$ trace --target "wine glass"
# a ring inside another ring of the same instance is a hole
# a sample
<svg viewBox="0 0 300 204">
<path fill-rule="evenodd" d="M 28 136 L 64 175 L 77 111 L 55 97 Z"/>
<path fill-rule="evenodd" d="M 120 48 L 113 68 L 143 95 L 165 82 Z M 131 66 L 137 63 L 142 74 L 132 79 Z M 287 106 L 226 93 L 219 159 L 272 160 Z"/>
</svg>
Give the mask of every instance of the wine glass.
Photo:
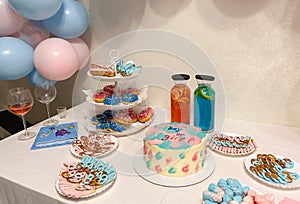
<svg viewBox="0 0 300 204">
<path fill-rule="evenodd" d="M 46 82 L 40 82 L 36 84 L 34 91 L 35 98 L 40 102 L 46 104 L 46 107 L 48 116 L 48 120 L 46 120 L 43 124 L 44 126 L 48 126 L 57 124 L 58 122 L 58 120 L 53 119 L 50 117 L 50 113 L 49 108 L 50 104 L 56 97 L 57 92 L 55 87 L 53 83 L 45 81 Z"/>
<path fill-rule="evenodd" d="M 24 87 L 19 87 L 17 88 L 13 88 L 8 91 L 7 101 L 8 107 L 9 110 L 13 113 L 17 115 L 22 117 L 25 133 L 18 136 L 19 141 L 20 140 L 26 140 L 31 138 L 35 136 L 37 134 L 34 132 L 28 132 L 27 129 L 26 125 L 25 116 L 31 109 L 33 105 L 33 98 L 29 89 Z"/>
</svg>

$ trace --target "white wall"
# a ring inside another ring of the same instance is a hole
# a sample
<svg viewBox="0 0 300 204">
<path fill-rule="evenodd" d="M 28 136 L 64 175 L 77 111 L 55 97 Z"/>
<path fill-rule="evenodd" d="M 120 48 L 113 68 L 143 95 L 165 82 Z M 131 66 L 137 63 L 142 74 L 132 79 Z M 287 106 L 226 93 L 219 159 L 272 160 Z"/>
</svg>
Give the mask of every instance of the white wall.
<svg viewBox="0 0 300 204">
<path fill-rule="evenodd" d="M 172 32 L 180 35 L 192 41 L 205 51 L 214 64 L 225 89 L 226 99 L 226 117 L 231 118 L 263 122 L 300 127 L 300 57 L 300 1 L 296 0 L 172 0 L 80 0 L 90 13 L 90 29 L 83 37 L 89 45 L 91 40 L 94 53 L 100 45 L 115 36 L 132 31 L 144 29 L 158 29 Z M 189 69 L 188 64 L 167 55 L 153 52 L 143 53 L 137 53 L 127 57 L 145 64 L 156 64 L 167 67 L 179 72 Z M 55 106 L 64 104 L 69 107 L 72 105 L 72 91 L 76 76 L 68 80 L 57 83 L 58 95 L 52 106 L 52 114 L 56 113 Z M 26 78 L 15 81 L 0 81 L 0 108 L 5 107 L 6 103 L 6 92 L 8 88 L 23 85 L 33 88 Z M 42 104 L 37 103 L 27 117 L 30 122 L 36 122 L 46 118 L 46 110 Z M 159 102 L 166 106 L 168 105 L 168 100 L 156 100 L 153 93 L 153 103 Z M 82 77 L 85 73 L 77 73 Z M 75 90 L 82 88 L 78 85 Z"/>
<path fill-rule="evenodd" d="M 92 39 L 92 49 L 96 50 L 101 44 L 115 36 L 131 31 L 145 29 L 159 29 L 176 33 L 192 41 L 206 52 L 215 65 L 224 86 L 226 97 L 226 117 L 231 118 L 263 122 L 300 127 L 300 71 L 299 67 L 300 61 L 300 2 L 296 0 L 277 1 L 273 0 L 177 0 L 168 1 L 154 0 L 99 0 L 95 1 L 81 0 L 90 13 L 90 28 Z M 162 66 L 173 67 L 180 72 L 180 62 L 176 63 L 168 56 L 160 56 L 156 53 L 148 53 L 148 57 L 135 55 L 130 57 L 147 63 L 156 59 Z M 187 68 L 182 66 L 183 70 Z"/>
</svg>

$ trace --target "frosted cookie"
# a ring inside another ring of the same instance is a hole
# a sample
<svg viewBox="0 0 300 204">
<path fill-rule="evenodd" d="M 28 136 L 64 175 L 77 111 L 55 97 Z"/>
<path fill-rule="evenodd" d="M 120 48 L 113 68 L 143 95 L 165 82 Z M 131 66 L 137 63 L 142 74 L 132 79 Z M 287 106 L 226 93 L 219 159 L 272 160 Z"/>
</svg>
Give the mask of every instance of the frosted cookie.
<svg viewBox="0 0 300 204">
<path fill-rule="evenodd" d="M 116 177 L 116 172 L 114 168 L 109 164 L 101 160 L 94 157 L 89 157 L 84 155 L 80 162 L 64 163 L 64 165 L 60 172 L 56 182 L 56 188 L 58 192 L 62 195 L 67 197 L 76 199 L 81 198 L 85 198 L 96 194 L 101 192 L 111 186 L 114 181 Z"/>
</svg>

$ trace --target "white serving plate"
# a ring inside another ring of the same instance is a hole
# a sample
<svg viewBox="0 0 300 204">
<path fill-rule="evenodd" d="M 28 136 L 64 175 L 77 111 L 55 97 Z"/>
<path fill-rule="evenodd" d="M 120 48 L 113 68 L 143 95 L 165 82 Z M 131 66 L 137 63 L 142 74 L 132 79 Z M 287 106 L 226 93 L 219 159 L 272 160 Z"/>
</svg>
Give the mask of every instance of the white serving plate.
<svg viewBox="0 0 300 204">
<path fill-rule="evenodd" d="M 253 153 L 256 149 L 257 148 L 255 148 L 248 152 L 234 153 L 227 152 L 214 148 L 212 144 L 207 145 L 214 151 L 221 154 L 228 156 L 245 156 Z M 245 135 L 234 133 L 228 133 L 224 132 L 221 134 L 224 134 L 228 136 L 236 137 L 241 136 L 245 136 Z M 208 140 L 209 139 L 214 136 L 210 135 L 209 136 Z M 254 141 L 255 143 L 255 140 L 251 137 Z"/>
<path fill-rule="evenodd" d="M 300 186 L 300 178 L 299 178 L 291 183 L 283 184 L 278 183 L 270 182 L 266 180 L 261 178 L 254 173 L 250 171 L 251 163 L 251 159 L 256 159 L 258 154 L 270 154 L 270 153 L 260 152 L 258 153 L 256 153 L 249 156 L 244 160 L 244 164 L 246 169 L 249 173 L 254 178 L 259 181 L 263 183 L 271 186 L 280 188 L 285 189 L 299 188 Z M 285 169 L 290 172 L 294 172 L 300 175 L 300 164 L 291 159 L 294 163 L 294 167 L 290 169 Z M 275 156 L 277 158 L 288 158 L 288 157 L 275 154 L 271 153 L 271 154 Z"/>
<path fill-rule="evenodd" d="M 116 150 L 119 144 L 119 140 L 115 137 L 113 136 L 109 136 L 111 137 L 111 141 L 114 142 L 114 145 L 110 147 L 110 149 L 106 152 L 102 153 L 98 153 L 90 155 L 87 156 L 99 157 L 103 157 L 110 154 L 111 153 L 115 150 Z M 70 149 L 71 153 L 75 156 L 80 158 L 84 156 L 82 155 L 81 155 L 77 152 L 76 152 L 74 147 L 73 146 L 72 144 L 70 147 Z"/>
</svg>

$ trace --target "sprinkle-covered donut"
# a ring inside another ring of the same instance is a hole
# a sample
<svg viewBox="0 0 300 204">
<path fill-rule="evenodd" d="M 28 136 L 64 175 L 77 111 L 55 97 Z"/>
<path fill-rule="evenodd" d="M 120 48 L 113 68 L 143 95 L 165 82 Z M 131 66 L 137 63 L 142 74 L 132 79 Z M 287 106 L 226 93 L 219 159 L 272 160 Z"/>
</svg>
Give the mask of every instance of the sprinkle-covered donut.
<svg viewBox="0 0 300 204">
<path fill-rule="evenodd" d="M 112 121 L 111 120 L 110 125 L 108 129 L 109 131 L 114 132 L 121 132 L 125 130 L 126 130 L 125 126 L 116 122 Z"/>
<path fill-rule="evenodd" d="M 108 93 L 101 91 L 102 92 L 98 92 L 93 95 L 93 100 L 97 103 L 102 103 L 104 100 L 108 95 Z"/>
<path fill-rule="evenodd" d="M 138 116 L 136 112 L 132 111 L 133 112 L 129 112 L 129 117 L 130 115 L 131 121 L 132 123 L 137 122 L 138 118 Z"/>
<path fill-rule="evenodd" d="M 116 85 L 107 85 L 103 87 L 103 91 L 109 94 L 109 95 L 113 95 L 114 94 L 115 86 Z"/>
<path fill-rule="evenodd" d="M 122 97 L 122 102 L 125 104 L 127 104 L 135 102 L 138 100 L 138 96 L 136 94 L 132 93 L 133 94 L 124 94 Z"/>
<path fill-rule="evenodd" d="M 121 95 L 128 94 L 132 94 L 133 93 L 137 95 L 139 94 L 139 90 L 137 88 L 133 87 L 129 87 L 129 88 L 122 90 L 121 91 Z"/>
<path fill-rule="evenodd" d="M 112 119 L 113 117 L 113 111 L 112 111 L 108 109 L 109 110 L 105 110 L 103 113 L 108 119 Z"/>
<path fill-rule="evenodd" d="M 138 117 L 138 121 L 144 123 L 151 119 L 154 114 L 154 112 L 152 108 L 150 107 L 148 107 L 144 109 L 139 113 Z"/>
<path fill-rule="evenodd" d="M 121 98 L 114 95 L 110 96 L 109 96 L 104 99 L 103 103 L 106 105 L 117 105 L 121 102 Z"/>
<path fill-rule="evenodd" d="M 114 118 L 116 122 L 121 124 L 124 125 L 128 126 L 129 125 L 132 123 L 132 120 L 130 116 L 126 114 L 122 113 L 117 113 L 114 117 Z"/>
</svg>

